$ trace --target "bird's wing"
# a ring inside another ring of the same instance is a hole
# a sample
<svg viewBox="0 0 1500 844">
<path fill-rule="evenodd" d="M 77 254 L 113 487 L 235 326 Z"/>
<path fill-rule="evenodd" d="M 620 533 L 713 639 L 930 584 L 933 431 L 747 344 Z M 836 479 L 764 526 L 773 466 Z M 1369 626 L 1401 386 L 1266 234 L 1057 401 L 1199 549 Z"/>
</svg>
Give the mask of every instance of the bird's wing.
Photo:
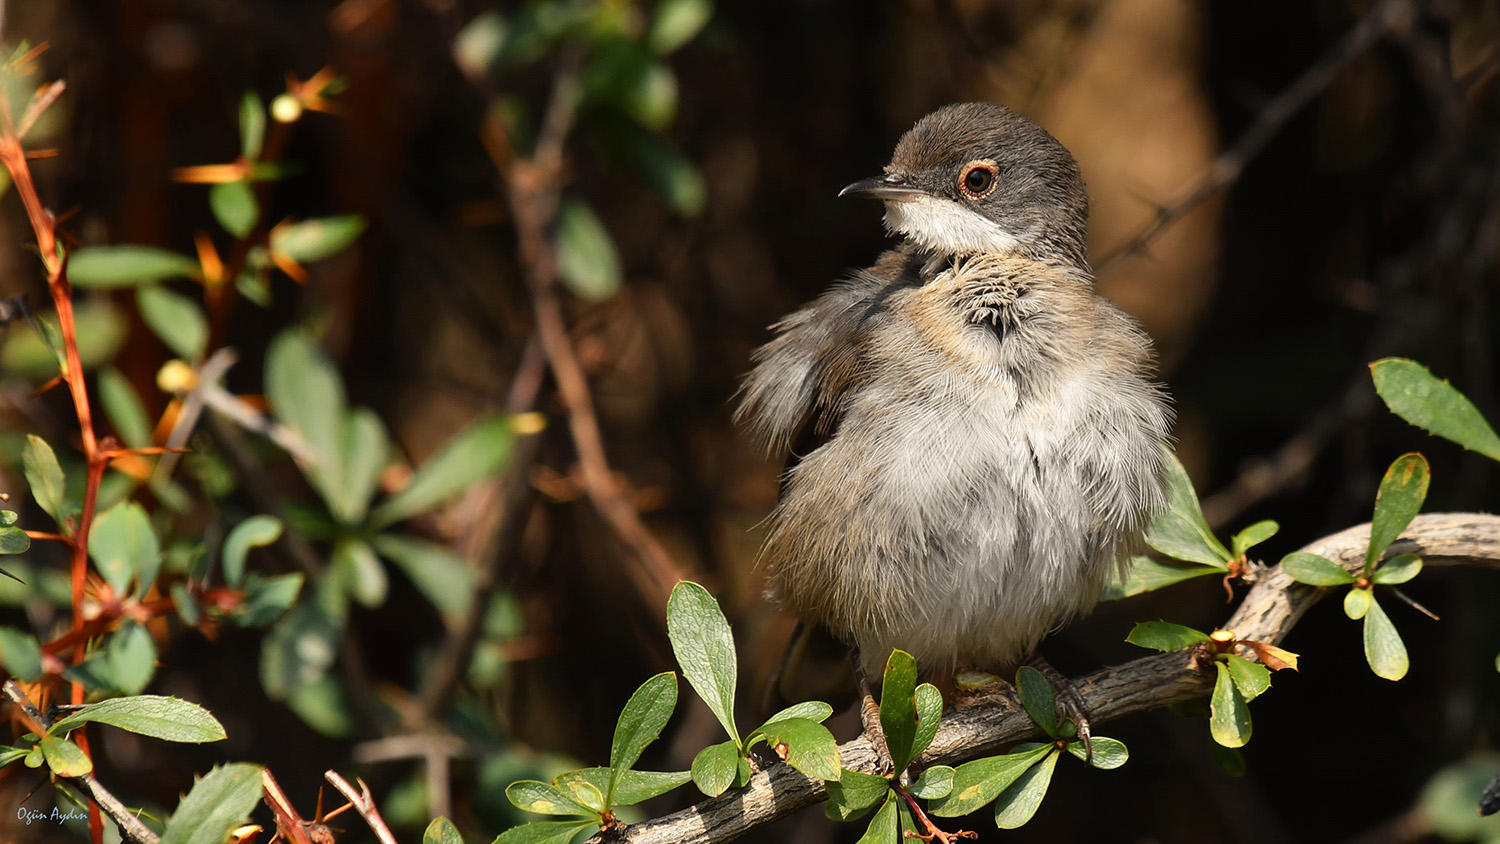
<svg viewBox="0 0 1500 844">
<path fill-rule="evenodd" d="M 736 420 L 769 453 L 807 453 L 833 434 L 848 398 L 860 383 L 862 375 L 862 336 L 869 320 L 879 314 L 885 293 L 915 278 L 915 263 L 908 252 L 893 249 L 867 270 L 860 271 L 836 285 L 812 303 L 773 326 L 776 336 L 753 354 L 754 367 L 742 385 Z"/>
</svg>

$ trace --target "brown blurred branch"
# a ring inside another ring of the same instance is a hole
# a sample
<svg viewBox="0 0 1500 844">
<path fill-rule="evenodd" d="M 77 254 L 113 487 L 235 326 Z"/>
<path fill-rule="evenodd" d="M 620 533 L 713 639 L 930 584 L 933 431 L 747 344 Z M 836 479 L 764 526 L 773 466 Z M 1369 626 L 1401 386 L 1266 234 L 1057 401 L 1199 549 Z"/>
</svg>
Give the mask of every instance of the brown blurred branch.
<svg viewBox="0 0 1500 844">
<path fill-rule="evenodd" d="M 91 772 L 71 779 L 81 787 L 89 796 L 119 827 L 124 837 L 139 844 L 157 844 L 160 838 L 96 779 Z M 20 709 L 30 728 L 38 735 L 44 734 L 51 725 L 50 720 L 36 708 L 14 680 L 7 680 L 3 685 L 3 692 L 13 705 Z"/>
<path fill-rule="evenodd" d="M 1416 0 L 1380 0 L 1331 48 L 1296 80 L 1264 105 L 1252 123 L 1231 146 L 1219 155 L 1174 204 L 1157 207 L 1154 219 L 1131 239 L 1098 262 L 1099 272 L 1125 257 L 1141 254 L 1165 230 L 1203 203 L 1238 180 L 1245 168 L 1280 131 L 1288 121 L 1325 89 L 1343 69 L 1389 34 L 1407 29 L 1416 13 Z"/>
<path fill-rule="evenodd" d="M 746 787 L 661 818 L 630 826 L 618 835 L 596 834 L 589 843 L 626 842 L 633 844 L 717 844 L 827 798 L 826 786 L 783 763 L 756 773 Z M 1095 725 L 1209 694 L 1213 678 L 1192 667 L 1192 655 L 1183 651 L 1145 657 L 1074 680 Z M 1469 513 L 1444 513 L 1419 516 L 1386 554 L 1418 553 L 1428 565 L 1473 565 L 1500 568 L 1500 516 Z M 920 761 L 923 765 L 959 763 L 1040 734 L 1025 712 L 1005 704 L 947 712 L 933 743 Z M 1331 591 L 1297 584 L 1280 567 L 1266 568 L 1224 628 L 1241 639 L 1278 644 L 1313 605 Z M 1371 527 L 1366 523 L 1308 544 L 1303 550 L 1322 555 L 1355 572 L 1363 564 Z M 841 745 L 843 767 L 874 774 L 875 756 L 868 741 L 863 736 Z"/>
<path fill-rule="evenodd" d="M 624 482 L 616 476 L 608 462 L 587 378 L 570 339 L 557 286 L 557 264 L 552 232 L 560 197 L 566 139 L 573 126 L 579 102 L 579 54 L 567 52 L 561 60 L 533 156 L 496 162 L 507 182 L 509 202 L 517 230 L 522 270 L 533 297 L 536 330 L 568 414 L 570 431 L 578 455 L 582 486 L 601 516 L 629 550 L 635 564 L 629 567 L 630 576 L 653 611 L 663 612 L 671 587 L 680 579 L 676 565 L 645 526 Z"/>
<path fill-rule="evenodd" d="M 325 779 L 335 787 L 350 803 L 366 822 L 382 844 L 397 844 L 396 839 L 380 814 L 368 787 L 363 780 L 359 780 L 360 787 L 358 791 L 344 778 L 331 768 L 325 772 Z"/>
</svg>

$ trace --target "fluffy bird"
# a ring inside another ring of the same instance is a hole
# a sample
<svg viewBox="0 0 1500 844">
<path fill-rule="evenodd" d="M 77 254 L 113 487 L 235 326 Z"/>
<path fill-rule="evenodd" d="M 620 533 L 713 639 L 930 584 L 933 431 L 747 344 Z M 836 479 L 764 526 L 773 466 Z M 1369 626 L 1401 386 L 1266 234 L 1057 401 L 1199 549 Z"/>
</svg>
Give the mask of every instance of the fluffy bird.
<svg viewBox="0 0 1500 844">
<path fill-rule="evenodd" d="M 773 327 L 776 336 L 755 353 L 736 417 L 762 447 L 792 455 L 762 551 L 770 597 L 801 620 L 821 627 L 862 654 L 863 670 L 876 676 L 892 648 L 904 648 L 930 673 L 975 669 L 1005 676 L 1031 658 L 1044 635 L 1095 604 L 1102 588 L 1163 502 L 1163 465 L 1171 415 L 1163 389 L 1152 380 L 1153 354 L 1149 338 L 1133 320 L 1096 292 L 1085 245 L 1089 199 L 1077 163 L 1064 146 L 1028 118 L 998 104 L 970 103 L 947 106 L 923 118 L 901 138 L 884 175 L 854 182 L 839 194 L 882 200 L 887 228 L 900 243 Z"/>
</svg>

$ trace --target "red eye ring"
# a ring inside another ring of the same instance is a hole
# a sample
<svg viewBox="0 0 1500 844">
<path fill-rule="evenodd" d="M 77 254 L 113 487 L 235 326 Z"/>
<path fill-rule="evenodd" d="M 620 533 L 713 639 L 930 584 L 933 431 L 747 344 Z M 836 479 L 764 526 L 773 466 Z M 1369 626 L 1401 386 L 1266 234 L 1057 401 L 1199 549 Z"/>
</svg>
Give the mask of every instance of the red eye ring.
<svg viewBox="0 0 1500 844">
<path fill-rule="evenodd" d="M 974 200 L 983 199 L 993 191 L 998 181 L 998 167 L 992 160 L 971 161 L 961 169 L 958 184 L 961 191 L 967 198 Z"/>
</svg>

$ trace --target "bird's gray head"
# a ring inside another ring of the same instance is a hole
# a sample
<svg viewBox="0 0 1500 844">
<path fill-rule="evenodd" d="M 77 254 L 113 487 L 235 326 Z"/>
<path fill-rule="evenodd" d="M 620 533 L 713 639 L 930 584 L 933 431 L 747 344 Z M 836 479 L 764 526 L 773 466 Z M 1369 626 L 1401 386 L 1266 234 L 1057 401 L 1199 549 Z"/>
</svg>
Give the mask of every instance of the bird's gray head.
<svg viewBox="0 0 1500 844">
<path fill-rule="evenodd" d="M 886 226 L 921 247 L 940 254 L 1017 253 L 1044 260 L 1061 260 L 1087 269 L 1086 236 L 1088 198 L 1079 168 L 1068 150 L 1040 126 L 1006 107 L 990 103 L 965 103 L 947 106 L 924 117 L 902 137 L 883 176 L 863 180 L 845 187 L 839 194 L 882 199 L 886 204 Z"/>
</svg>

